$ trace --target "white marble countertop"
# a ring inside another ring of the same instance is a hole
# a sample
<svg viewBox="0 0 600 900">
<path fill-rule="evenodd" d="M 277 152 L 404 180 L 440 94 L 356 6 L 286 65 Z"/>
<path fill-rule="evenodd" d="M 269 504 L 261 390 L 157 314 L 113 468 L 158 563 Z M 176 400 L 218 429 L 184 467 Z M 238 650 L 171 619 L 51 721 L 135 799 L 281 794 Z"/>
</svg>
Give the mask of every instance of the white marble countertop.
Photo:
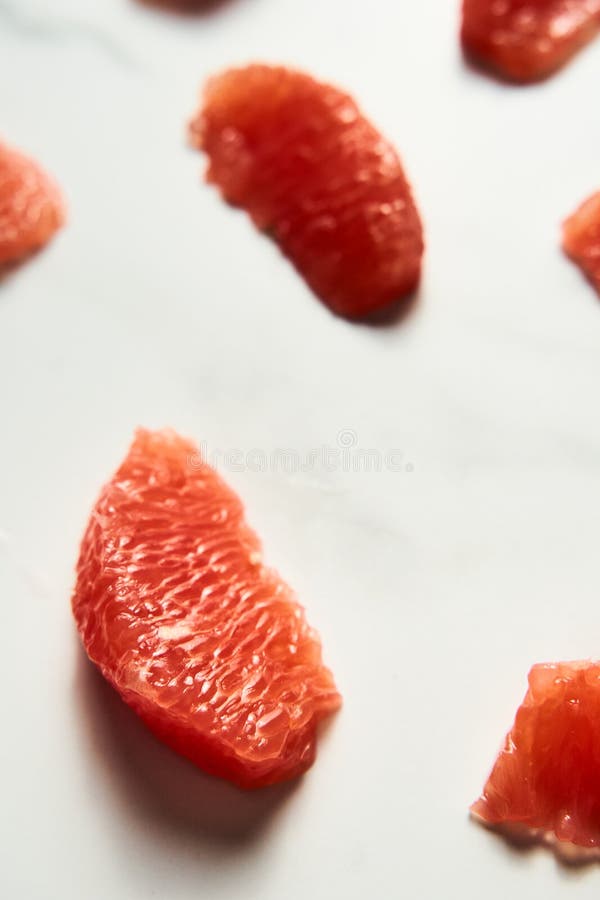
<svg viewBox="0 0 600 900">
<path fill-rule="evenodd" d="M 593 46 L 552 82 L 523 90 L 501 86 L 463 67 L 456 43 L 458 3 L 342 0 L 228 0 L 210 14 L 176 18 L 128 0 L 0 0 L 0 113 L 2 138 L 36 156 L 61 182 L 69 203 L 69 224 L 51 247 L 0 284 L 0 570 L 4 707 L 0 893 L 11 900 L 178 900 L 184 898 L 285 900 L 376 897 L 555 898 L 598 896 L 600 871 L 564 872 L 545 851 L 517 854 L 466 817 L 523 695 L 532 662 L 600 655 L 599 565 L 600 501 L 600 302 L 558 248 L 559 222 L 600 183 L 600 120 L 596 114 L 600 45 Z M 299 591 L 345 697 L 344 709 L 322 740 L 316 766 L 296 789 L 277 798 L 246 796 L 201 775 L 154 742 L 83 661 L 68 608 L 78 541 L 95 494 L 121 458 L 137 424 L 173 426 L 215 450 L 306 452 L 319 447 L 402 451 L 401 466 L 354 472 L 345 464 L 306 471 L 224 465 L 226 477 L 241 493 L 271 561 Z M 374 328 L 338 320 L 316 301 L 275 248 L 201 182 L 202 159 L 185 147 L 185 126 L 204 78 L 214 70 L 253 59 L 293 63 L 347 87 L 401 151 L 426 222 L 428 249 L 420 302 L 405 322 Z"/>
</svg>

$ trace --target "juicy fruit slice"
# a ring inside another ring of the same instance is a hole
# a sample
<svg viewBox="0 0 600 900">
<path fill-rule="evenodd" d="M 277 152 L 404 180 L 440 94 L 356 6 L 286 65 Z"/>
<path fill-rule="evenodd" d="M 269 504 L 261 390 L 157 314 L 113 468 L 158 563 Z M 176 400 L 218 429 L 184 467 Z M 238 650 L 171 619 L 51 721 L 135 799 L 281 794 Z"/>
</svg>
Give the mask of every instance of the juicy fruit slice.
<svg viewBox="0 0 600 900">
<path fill-rule="evenodd" d="M 347 317 L 363 317 L 410 294 L 419 282 L 423 249 L 422 225 L 396 151 L 363 116 L 352 98 L 334 87 L 318 82 L 305 74 L 279 67 L 254 65 L 229 71 L 208 81 L 201 109 L 191 124 L 191 142 L 209 155 L 208 180 L 217 184 L 226 200 L 247 210 L 258 227 L 269 232 L 315 292 L 332 310 Z"/>
<path fill-rule="evenodd" d="M 87 653 L 114 687 L 157 736 L 206 771 L 231 780 L 244 787 L 256 787 L 294 777 L 308 768 L 314 760 L 317 722 L 339 707 L 340 701 L 331 673 L 322 665 L 320 644 L 290 588 L 260 561 L 260 542 L 245 522 L 242 503 L 199 454 L 195 446 L 173 433 L 138 431 L 125 461 L 100 494 L 83 539 L 72 606 Z"/>
<path fill-rule="evenodd" d="M 64 222 L 63 204 L 58 188 L 36 163 L 17 151 L 0 143 L 0 266 L 4 267 L 16 262 L 45 245 Z"/>
<path fill-rule="evenodd" d="M 600 29 L 600 0 L 463 0 L 462 37 L 463 47 L 468 56 L 508 79 L 523 83 L 539 80 L 549 76 L 565 64 L 573 55 L 593 38 Z"/>
<path fill-rule="evenodd" d="M 534 665 L 529 675 L 529 689 L 481 796 L 472 807 L 473 814 L 485 823 L 554 843 L 559 851 L 596 850 L 600 847 L 600 664 L 587 661 Z"/>
<path fill-rule="evenodd" d="M 192 14 L 196 13 L 200 14 L 210 12 L 218 8 L 223 2 L 223 0 L 137 0 L 143 5 L 159 8 L 177 14 Z"/>
<path fill-rule="evenodd" d="M 563 229 L 563 247 L 565 251 L 581 268 L 600 294 L 600 191 L 585 201 L 573 215 L 564 222 Z"/>
</svg>

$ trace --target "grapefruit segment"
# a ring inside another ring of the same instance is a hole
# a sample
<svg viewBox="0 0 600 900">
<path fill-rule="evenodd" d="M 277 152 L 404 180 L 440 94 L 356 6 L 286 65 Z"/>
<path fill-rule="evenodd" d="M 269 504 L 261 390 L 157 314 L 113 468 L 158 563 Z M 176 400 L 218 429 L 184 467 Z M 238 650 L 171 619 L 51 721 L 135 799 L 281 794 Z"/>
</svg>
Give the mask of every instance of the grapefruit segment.
<svg viewBox="0 0 600 900">
<path fill-rule="evenodd" d="M 242 503 L 211 467 L 202 460 L 195 446 L 172 432 L 139 430 L 124 462 L 102 491 L 94 508 L 82 542 L 72 606 L 86 651 L 108 680 L 158 737 L 208 772 L 250 788 L 291 778 L 305 771 L 314 761 L 317 723 L 338 708 L 341 701 L 330 672 L 322 664 L 320 643 L 290 587 L 261 562 L 259 539 L 245 522 Z"/>
<path fill-rule="evenodd" d="M 525 835 L 554 844 L 563 855 L 587 854 L 600 851 L 600 663 L 578 662 L 535 665 L 529 673 L 529 688 L 481 796 L 471 807 L 472 814 L 484 823 L 520 836 Z"/>
<path fill-rule="evenodd" d="M 19 152 L 0 143 L 0 268 L 17 262 L 45 245 L 64 222 L 64 208 L 58 188 L 45 172 L 33 161 Z"/>
<path fill-rule="evenodd" d="M 411 294 L 419 282 L 423 249 L 422 225 L 397 152 L 365 118 L 350 95 L 300 72 L 281 67 L 254 65 L 230 70 L 208 81 L 201 108 L 190 126 L 191 142 L 209 156 L 207 179 L 217 185 L 226 200 L 247 210 L 259 229 L 269 232 L 315 293 L 334 311 L 347 317 L 363 317 Z"/>
<path fill-rule="evenodd" d="M 563 248 L 572 260 L 577 263 L 600 294 L 600 192 L 597 192 L 585 201 L 563 225 Z"/>
<path fill-rule="evenodd" d="M 600 0 L 463 0 L 461 39 L 464 51 L 472 59 L 510 80 L 526 83 L 542 79 L 554 73 L 600 31 Z"/>
</svg>

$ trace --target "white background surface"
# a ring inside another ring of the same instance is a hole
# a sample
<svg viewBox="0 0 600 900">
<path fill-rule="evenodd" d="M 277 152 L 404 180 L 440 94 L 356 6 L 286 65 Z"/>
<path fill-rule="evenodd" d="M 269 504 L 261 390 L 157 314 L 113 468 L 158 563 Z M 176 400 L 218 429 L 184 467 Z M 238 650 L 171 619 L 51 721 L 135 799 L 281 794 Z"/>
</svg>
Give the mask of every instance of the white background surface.
<svg viewBox="0 0 600 900">
<path fill-rule="evenodd" d="M 0 893 L 9 900 L 139 900 L 409 897 L 530 898 L 598 897 L 599 870 L 564 871 L 546 851 L 517 854 L 466 817 L 524 692 L 528 668 L 536 661 L 600 655 L 599 569 L 600 489 L 600 307 L 594 293 L 557 249 L 560 220 L 599 184 L 600 118 L 594 114 L 600 79 L 600 44 L 587 50 L 565 72 L 543 86 L 515 90 L 468 71 L 457 52 L 457 3 L 344 0 L 228 0 L 214 14 L 181 19 L 144 8 L 132 0 L 0 0 L 0 119 L 3 138 L 37 156 L 60 181 L 68 198 L 70 224 L 49 249 L 0 284 L 0 390 L 1 394 L 0 547 L 3 713 Z M 321 636 L 346 704 L 321 741 L 317 765 L 295 789 L 248 796 L 204 776 L 153 741 L 85 661 L 76 638 L 68 606 L 78 542 L 96 491 L 120 461 L 136 425 L 174 427 L 215 449 L 334 448 L 341 429 L 353 429 L 361 447 L 400 448 L 412 472 L 229 473 L 265 543 L 267 559 L 295 586 Z M 407 321 L 376 328 L 337 320 L 317 302 L 275 248 L 199 180 L 204 161 L 185 147 L 184 130 L 205 75 L 252 58 L 299 65 L 350 89 L 402 154 L 426 223 L 428 250 L 420 301 Z"/>
</svg>

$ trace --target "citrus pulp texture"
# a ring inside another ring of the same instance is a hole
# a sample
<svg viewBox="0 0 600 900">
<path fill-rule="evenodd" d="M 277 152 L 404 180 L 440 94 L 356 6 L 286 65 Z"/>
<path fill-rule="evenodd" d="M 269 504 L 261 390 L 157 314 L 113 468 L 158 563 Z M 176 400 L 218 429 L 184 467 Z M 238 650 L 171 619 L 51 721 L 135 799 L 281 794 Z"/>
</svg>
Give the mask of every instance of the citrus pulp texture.
<svg viewBox="0 0 600 900">
<path fill-rule="evenodd" d="M 600 294 L 600 192 L 593 195 L 583 203 L 571 217 L 566 220 L 563 226 L 563 247 L 565 251 L 580 267 Z"/>
<path fill-rule="evenodd" d="M 0 143 L 0 268 L 20 261 L 26 256 L 45 245 L 64 222 L 64 208 L 58 188 L 36 163 L 19 152 Z"/>
<path fill-rule="evenodd" d="M 468 56 L 509 80 L 526 83 L 542 79 L 554 73 L 598 33 L 600 26 L 600 0 L 463 0 L 462 37 L 463 47 Z"/>
<path fill-rule="evenodd" d="M 290 587 L 261 562 L 259 539 L 246 523 L 241 502 L 191 444 L 174 433 L 139 430 L 124 462 L 102 491 L 93 510 L 82 542 L 72 605 L 87 654 L 126 701 L 158 737 L 205 770 L 249 788 L 291 778 L 306 770 L 314 760 L 317 722 L 338 708 L 340 701 L 331 673 L 322 664 L 320 643 Z"/>
<path fill-rule="evenodd" d="M 535 665 L 529 675 L 529 689 L 481 796 L 472 807 L 473 814 L 487 824 L 529 831 L 533 836 L 587 850 L 600 848 L 600 664 L 586 661 Z"/>
<path fill-rule="evenodd" d="M 314 291 L 333 311 L 348 317 L 363 317 L 411 294 L 419 282 L 423 249 L 422 226 L 397 152 L 364 117 L 351 97 L 338 89 L 288 68 L 253 65 L 231 70 L 208 81 L 200 110 L 190 126 L 191 142 L 209 155 L 208 180 L 216 184 L 227 201 L 246 209 L 257 226 L 271 235 Z"/>
</svg>

